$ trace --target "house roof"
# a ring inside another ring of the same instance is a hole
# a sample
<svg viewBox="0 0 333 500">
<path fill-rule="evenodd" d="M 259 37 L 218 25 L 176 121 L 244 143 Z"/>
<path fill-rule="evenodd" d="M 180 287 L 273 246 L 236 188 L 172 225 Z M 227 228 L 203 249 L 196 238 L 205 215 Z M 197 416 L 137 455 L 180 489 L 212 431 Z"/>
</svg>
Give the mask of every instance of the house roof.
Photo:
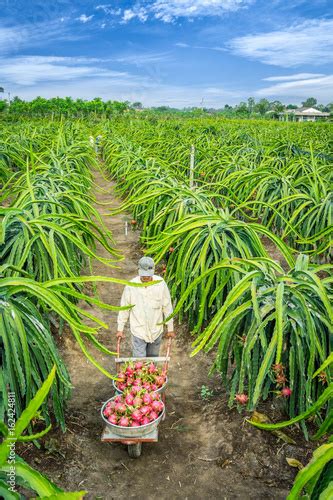
<svg viewBox="0 0 333 500">
<path fill-rule="evenodd" d="M 313 116 L 326 117 L 330 116 L 330 113 L 322 112 L 319 110 L 315 108 L 311 107 L 302 107 L 296 109 L 288 110 L 287 113 L 291 113 L 297 116 Z"/>
</svg>

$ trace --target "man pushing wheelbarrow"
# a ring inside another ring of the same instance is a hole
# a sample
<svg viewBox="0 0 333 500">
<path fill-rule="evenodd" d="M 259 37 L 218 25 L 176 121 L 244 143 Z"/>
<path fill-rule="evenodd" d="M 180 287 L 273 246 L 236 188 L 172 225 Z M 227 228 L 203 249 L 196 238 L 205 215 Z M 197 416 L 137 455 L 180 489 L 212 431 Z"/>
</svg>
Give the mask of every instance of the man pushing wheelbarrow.
<svg viewBox="0 0 333 500">
<path fill-rule="evenodd" d="M 131 306 L 131 308 L 119 312 L 118 319 L 116 368 L 117 368 L 117 382 L 113 382 L 117 394 L 104 403 L 101 411 L 101 415 L 106 425 L 102 438 L 102 442 L 119 442 L 128 445 L 128 452 L 131 457 L 136 458 L 140 456 L 143 442 L 158 442 L 158 425 L 165 415 L 165 391 L 167 384 L 167 374 L 172 340 L 175 336 L 172 319 L 166 322 L 167 328 L 167 352 L 165 357 L 159 357 L 159 353 L 164 329 L 163 322 L 173 311 L 170 294 L 166 282 L 159 276 L 154 274 L 155 268 L 153 259 L 149 257 L 142 257 L 138 264 L 138 276 L 130 281 L 134 283 L 148 284 L 145 286 L 135 287 L 129 285 L 125 287 L 121 300 L 121 306 Z M 120 343 L 124 336 L 124 328 L 128 318 L 130 322 L 130 329 L 132 336 L 133 358 L 120 358 Z M 158 363 L 163 364 L 160 369 Z M 148 285 L 152 281 L 157 282 Z"/>
<path fill-rule="evenodd" d="M 137 358 L 142 357 L 158 357 L 163 335 L 163 319 L 171 315 L 173 311 L 169 289 L 163 278 L 154 274 L 155 270 L 155 265 L 153 259 L 149 257 L 142 257 L 138 263 L 138 276 L 132 279 L 131 282 L 138 283 L 147 283 L 153 281 L 159 281 L 154 285 L 143 287 L 136 287 L 126 286 L 121 297 L 121 306 L 134 306 L 130 309 L 120 311 L 118 315 L 118 324 L 117 339 L 124 339 L 124 327 L 128 319 L 130 320 L 130 329 L 132 336 L 133 357 Z M 175 336 L 172 318 L 166 323 L 167 329 L 167 338 L 174 338 Z"/>
</svg>

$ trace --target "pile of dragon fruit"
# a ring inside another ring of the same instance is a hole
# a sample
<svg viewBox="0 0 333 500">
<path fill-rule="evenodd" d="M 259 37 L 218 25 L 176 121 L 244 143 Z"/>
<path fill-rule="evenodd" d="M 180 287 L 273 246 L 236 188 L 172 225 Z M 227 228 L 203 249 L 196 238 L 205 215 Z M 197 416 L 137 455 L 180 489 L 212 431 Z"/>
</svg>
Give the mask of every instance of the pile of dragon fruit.
<svg viewBox="0 0 333 500">
<path fill-rule="evenodd" d="M 161 368 L 159 368 L 152 362 L 144 362 L 139 361 L 135 362 L 129 362 L 124 364 L 122 371 L 117 374 L 118 380 L 116 384 L 118 390 L 122 392 L 128 392 L 129 388 L 135 394 L 139 392 L 143 389 L 150 392 L 159 390 L 166 382 L 166 376 Z"/>
<path fill-rule="evenodd" d="M 111 424 L 126 427 L 137 427 L 148 424 L 156 420 L 163 411 L 164 405 L 159 394 L 156 392 L 150 392 L 142 388 L 139 392 L 135 392 L 131 391 L 126 394 L 119 395 L 108 401 L 103 409 L 103 415 Z"/>
</svg>

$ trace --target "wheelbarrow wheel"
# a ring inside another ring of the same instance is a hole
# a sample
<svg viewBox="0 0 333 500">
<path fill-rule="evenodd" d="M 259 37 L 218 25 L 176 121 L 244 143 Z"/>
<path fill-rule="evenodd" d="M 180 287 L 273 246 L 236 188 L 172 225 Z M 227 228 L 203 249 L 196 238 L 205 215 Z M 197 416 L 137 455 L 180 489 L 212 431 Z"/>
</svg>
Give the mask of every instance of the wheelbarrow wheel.
<svg viewBox="0 0 333 500">
<path fill-rule="evenodd" d="M 141 455 L 142 447 L 142 443 L 140 442 L 137 443 L 128 445 L 128 455 L 132 458 L 139 458 Z"/>
</svg>

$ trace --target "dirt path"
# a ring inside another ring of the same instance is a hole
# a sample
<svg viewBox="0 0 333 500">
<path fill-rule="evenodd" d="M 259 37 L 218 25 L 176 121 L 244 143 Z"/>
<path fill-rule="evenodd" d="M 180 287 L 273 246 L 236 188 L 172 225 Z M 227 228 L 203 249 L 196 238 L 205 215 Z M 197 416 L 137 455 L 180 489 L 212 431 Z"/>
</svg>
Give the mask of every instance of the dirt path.
<svg viewBox="0 0 333 500">
<path fill-rule="evenodd" d="M 278 443 L 275 437 L 261 432 L 244 423 L 244 418 L 234 410 L 227 410 L 225 394 L 217 377 L 208 380 L 207 375 L 210 362 L 205 355 L 189 358 L 190 346 L 189 334 L 178 329 L 179 335 L 173 350 L 167 399 L 167 417 L 160 427 L 159 443 L 155 444 L 144 444 L 142 457 L 137 460 L 129 458 L 124 445 L 101 443 L 102 422 L 99 413 L 101 403 L 113 394 L 111 382 L 107 379 L 88 362 L 76 345 L 70 334 L 66 336 L 62 348 L 64 357 L 70 371 L 74 388 L 67 415 L 68 431 L 64 434 L 55 429 L 46 439 L 40 451 L 30 449 L 25 458 L 67 491 L 82 489 L 88 490 L 88 499 L 115 499 L 120 500 L 128 498 L 147 499 L 284 499 L 295 475 L 286 463 L 285 456 L 300 458 L 304 463 L 307 452 L 304 448 Z M 125 257 L 116 270 L 94 262 L 92 273 L 129 279 L 136 274 L 137 260 L 141 255 L 138 243 L 138 233 L 130 231 L 127 238 L 124 233 L 125 214 L 114 217 L 105 217 L 105 222 L 113 234 L 117 247 Z M 120 200 L 115 197 L 113 184 L 104 179 L 100 173 L 96 173 L 95 181 L 103 190 L 95 188 L 96 199 L 100 202 L 113 202 L 113 206 L 119 206 Z M 110 325 L 110 332 L 103 333 L 103 343 L 110 348 L 115 348 L 114 335 L 116 326 L 115 315 L 107 311 L 92 311 Z M 112 304 L 119 304 L 122 288 L 111 284 L 100 284 L 97 289 L 102 300 Z M 207 401 L 203 401 L 200 395 L 202 383 L 214 391 L 214 396 Z M 105 365 L 114 370 L 113 360 L 96 352 L 96 357 Z M 105 214 L 108 209 L 98 204 L 99 213 Z M 128 339 L 123 351 L 130 352 Z M 99 254 L 106 256 L 104 249 L 98 248 Z"/>
</svg>

